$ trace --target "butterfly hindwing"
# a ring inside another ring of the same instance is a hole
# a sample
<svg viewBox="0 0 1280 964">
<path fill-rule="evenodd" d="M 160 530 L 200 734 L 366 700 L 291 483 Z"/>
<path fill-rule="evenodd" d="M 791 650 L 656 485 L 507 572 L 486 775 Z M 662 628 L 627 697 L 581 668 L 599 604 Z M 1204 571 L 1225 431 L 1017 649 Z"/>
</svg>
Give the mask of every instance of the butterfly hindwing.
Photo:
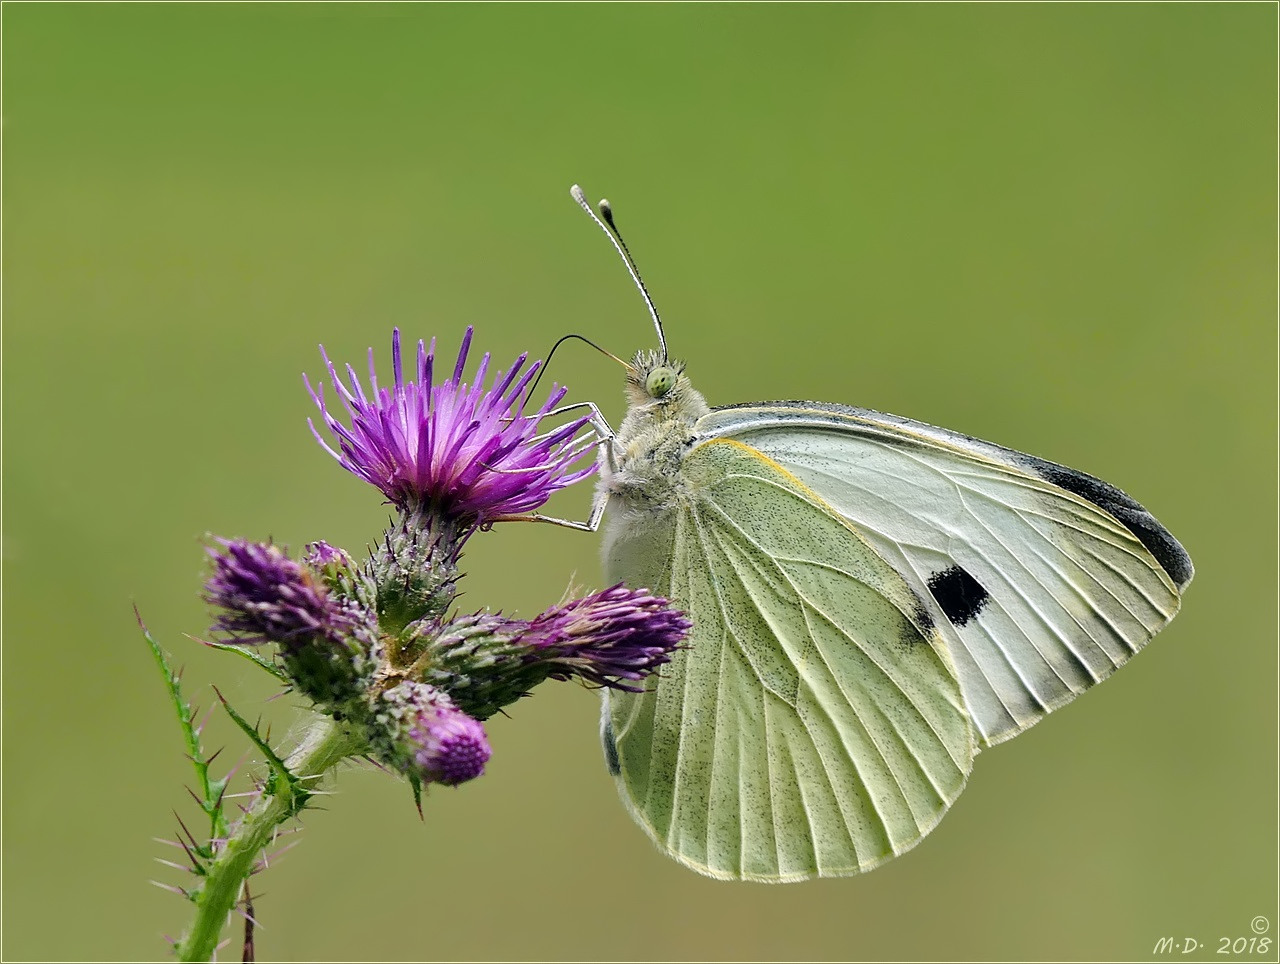
<svg viewBox="0 0 1280 964">
<path fill-rule="evenodd" d="M 690 615 L 694 629 L 686 647 L 641 694 L 609 692 L 605 708 L 605 741 L 623 796 L 633 814 L 659 846 L 695 870 L 722 878 L 776 881 L 862 872 L 909 848 L 930 831 L 964 786 L 977 740 L 965 708 L 958 680 L 923 600 L 837 513 L 777 463 L 746 445 L 717 439 L 694 447 L 681 464 L 677 499 L 641 524 L 608 534 L 607 577 L 666 593 Z"/>
<path fill-rule="evenodd" d="M 1140 505 L 1111 485 L 1065 467 L 928 425 L 860 409 L 795 402 L 732 407 L 713 411 L 696 425 L 700 436 L 741 440 L 777 460 L 848 520 L 924 599 L 953 656 L 967 702 L 985 745 L 1007 740 L 1113 672 L 1175 616 L 1193 570 L 1183 547 Z"/>
</svg>

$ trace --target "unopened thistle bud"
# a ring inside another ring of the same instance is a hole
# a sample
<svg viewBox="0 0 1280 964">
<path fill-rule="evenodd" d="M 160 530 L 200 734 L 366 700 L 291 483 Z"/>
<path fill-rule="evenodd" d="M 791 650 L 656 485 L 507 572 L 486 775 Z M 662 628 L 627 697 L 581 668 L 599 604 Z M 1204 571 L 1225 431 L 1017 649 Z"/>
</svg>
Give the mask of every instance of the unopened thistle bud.
<svg viewBox="0 0 1280 964">
<path fill-rule="evenodd" d="M 405 681 L 383 692 L 375 704 L 370 743 L 377 759 L 424 782 L 455 786 L 481 775 L 491 753 L 483 725 L 459 709 L 446 694 L 427 684 Z"/>
</svg>

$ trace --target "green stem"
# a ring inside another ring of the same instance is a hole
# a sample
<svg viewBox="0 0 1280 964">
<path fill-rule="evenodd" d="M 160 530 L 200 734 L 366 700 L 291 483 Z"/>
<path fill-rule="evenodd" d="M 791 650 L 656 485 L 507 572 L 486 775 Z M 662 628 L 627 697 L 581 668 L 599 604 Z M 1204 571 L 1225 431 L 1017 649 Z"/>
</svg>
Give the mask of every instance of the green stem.
<svg viewBox="0 0 1280 964">
<path fill-rule="evenodd" d="M 318 788 L 324 776 L 346 757 L 362 752 L 365 744 L 343 726 L 324 717 L 311 726 L 297 749 L 284 762 L 291 779 L 275 775 L 257 802 L 234 827 L 213 861 L 207 866 L 204 881 L 194 898 L 197 908 L 195 920 L 175 949 L 179 961 L 210 961 L 229 914 L 239 897 L 242 885 L 255 866 L 260 854 L 273 841 L 276 829 L 305 806 L 307 797 Z"/>
</svg>

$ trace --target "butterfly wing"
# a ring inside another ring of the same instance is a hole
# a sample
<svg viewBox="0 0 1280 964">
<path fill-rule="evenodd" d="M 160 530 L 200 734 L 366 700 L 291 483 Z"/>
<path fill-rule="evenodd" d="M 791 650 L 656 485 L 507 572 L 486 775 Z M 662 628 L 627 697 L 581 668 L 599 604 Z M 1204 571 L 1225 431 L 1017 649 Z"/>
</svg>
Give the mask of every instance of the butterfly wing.
<svg viewBox="0 0 1280 964">
<path fill-rule="evenodd" d="M 607 692 L 603 724 L 606 754 L 628 808 L 660 848 L 693 869 L 719 878 L 782 881 L 863 872 L 908 849 L 930 831 L 963 788 L 977 743 L 954 670 L 919 595 L 836 513 L 772 460 L 737 442 L 712 441 L 694 447 L 681 464 L 677 499 L 664 509 L 606 530 L 605 565 L 609 578 L 667 593 L 693 620 L 688 646 L 641 693 Z"/>
<path fill-rule="evenodd" d="M 1194 570 L 1183 547 L 1139 504 L 1109 484 L 1059 465 L 932 426 L 867 410 L 802 402 L 779 402 L 717 409 L 697 423 L 700 436 L 741 440 L 781 463 L 852 524 L 926 602 L 956 664 L 964 696 L 985 744 L 995 744 L 1015 735 L 1116 670 L 1173 618 Z"/>
</svg>

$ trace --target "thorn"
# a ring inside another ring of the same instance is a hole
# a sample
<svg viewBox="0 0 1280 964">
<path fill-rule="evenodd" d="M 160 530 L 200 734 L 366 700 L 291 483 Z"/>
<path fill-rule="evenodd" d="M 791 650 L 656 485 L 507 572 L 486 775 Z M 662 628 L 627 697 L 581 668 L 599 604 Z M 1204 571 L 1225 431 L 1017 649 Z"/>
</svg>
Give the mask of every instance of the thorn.
<svg viewBox="0 0 1280 964">
<path fill-rule="evenodd" d="M 189 867 L 176 862 L 157 857 L 153 857 L 152 859 L 161 864 L 184 873 L 190 873 L 195 872 Z"/>
<path fill-rule="evenodd" d="M 183 832 L 185 833 L 188 840 L 193 848 L 199 849 L 199 845 L 194 837 L 185 825 L 177 811 L 173 811 L 174 816 Z"/>
<path fill-rule="evenodd" d="M 182 853 L 186 854 L 188 860 L 191 860 L 191 867 L 187 868 L 193 873 L 201 873 L 204 866 L 200 861 L 201 855 L 204 850 L 195 840 L 191 840 L 191 846 L 187 846 L 186 842 L 179 840 L 178 845 L 182 849 Z"/>
<path fill-rule="evenodd" d="M 266 868 L 268 861 L 277 861 L 302 841 L 292 841 L 268 854 L 264 853 L 263 858 L 263 864 Z"/>
<path fill-rule="evenodd" d="M 203 730 L 207 725 L 214 711 L 214 707 L 210 707 L 198 724 L 195 728 L 195 733 L 199 736 L 203 734 Z M 199 709 L 193 709 L 191 715 L 193 719 L 199 713 Z"/>
<path fill-rule="evenodd" d="M 193 867 L 183 869 L 189 872 L 201 874 L 202 870 L 196 868 L 202 868 L 202 865 L 197 855 L 184 843 L 180 843 L 180 845 Z"/>
<path fill-rule="evenodd" d="M 216 759 L 223 751 L 226 747 L 221 747 L 205 760 L 205 766 L 211 766 Z"/>
<path fill-rule="evenodd" d="M 151 839 L 155 842 L 176 848 L 185 849 L 185 845 L 179 841 L 166 839 L 167 838 L 152 837 Z"/>
<path fill-rule="evenodd" d="M 171 884 L 167 884 L 154 880 L 150 880 L 149 882 L 163 890 L 176 894 L 190 900 L 190 894 L 184 889 Z"/>
<path fill-rule="evenodd" d="M 233 908 L 233 912 L 239 915 L 247 921 L 252 921 L 255 927 L 265 928 L 256 917 L 252 916 L 253 912 L 253 906 L 251 900 L 244 908 L 237 906 Z"/>
</svg>

